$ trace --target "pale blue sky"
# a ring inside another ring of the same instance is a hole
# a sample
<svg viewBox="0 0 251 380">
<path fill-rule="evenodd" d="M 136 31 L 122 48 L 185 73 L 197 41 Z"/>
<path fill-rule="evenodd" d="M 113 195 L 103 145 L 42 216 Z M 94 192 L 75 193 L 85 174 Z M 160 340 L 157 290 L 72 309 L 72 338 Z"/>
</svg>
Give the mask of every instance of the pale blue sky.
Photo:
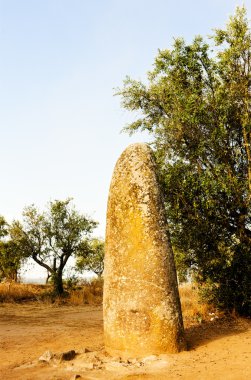
<svg viewBox="0 0 251 380">
<path fill-rule="evenodd" d="M 104 237 L 106 207 L 109 185 L 115 163 L 122 150 L 131 142 L 147 140 L 147 136 L 137 135 L 132 138 L 120 132 L 125 123 L 131 120 L 131 116 L 120 108 L 120 100 L 113 96 L 114 88 L 122 85 L 122 81 L 127 74 L 137 79 L 142 79 L 151 66 L 159 48 L 169 48 L 174 37 L 183 36 L 189 41 L 197 34 L 207 36 L 214 27 L 222 27 L 241 1 L 227 0 L 197 0 L 193 1 L 179 0 L 39 0 L 0 0 L 0 115 L 1 141 L 0 160 L 1 164 L 0 213 L 10 221 L 14 218 L 20 218 L 23 207 L 32 203 L 42 208 L 50 200 L 72 197 L 79 211 L 90 215 L 101 223 L 96 233 Z M 251 0 L 245 0 L 245 4 L 250 14 Z"/>
</svg>

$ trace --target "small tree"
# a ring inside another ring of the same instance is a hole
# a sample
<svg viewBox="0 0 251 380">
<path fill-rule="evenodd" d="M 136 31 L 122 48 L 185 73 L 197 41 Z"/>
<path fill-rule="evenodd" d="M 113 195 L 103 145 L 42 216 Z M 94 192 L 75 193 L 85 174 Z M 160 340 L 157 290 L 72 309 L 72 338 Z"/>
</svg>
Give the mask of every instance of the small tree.
<svg viewBox="0 0 251 380">
<path fill-rule="evenodd" d="M 7 280 L 14 281 L 16 282 L 18 278 L 18 271 L 19 271 L 24 260 L 24 259 L 21 255 L 20 257 L 20 252 L 17 247 L 15 243 L 11 240 L 3 242 L 0 242 L 0 280 L 3 279 Z"/>
<path fill-rule="evenodd" d="M 4 279 L 13 281 L 17 281 L 18 277 L 18 272 L 26 258 L 26 255 L 19 248 L 17 243 L 11 234 L 12 227 L 8 225 L 4 218 L 0 216 L 0 276 L 0 280 Z"/>
<path fill-rule="evenodd" d="M 90 218 L 79 214 L 71 204 L 71 198 L 64 201 L 55 200 L 54 202 L 50 202 L 46 212 L 40 213 L 34 205 L 25 208 L 23 215 L 23 224 L 16 222 L 12 225 L 15 231 L 16 241 L 18 242 L 20 249 L 34 259 L 35 262 L 47 270 L 50 274 L 54 289 L 55 294 L 62 295 L 64 291 L 63 284 L 63 271 L 68 260 L 71 256 L 77 253 L 84 239 L 88 237 L 96 226 L 98 224 Z"/>
<path fill-rule="evenodd" d="M 102 274 L 104 269 L 104 241 L 97 238 L 92 239 L 83 241 L 78 252 L 76 266 L 77 270 L 81 272 L 85 270 L 94 272 L 99 278 Z"/>
</svg>

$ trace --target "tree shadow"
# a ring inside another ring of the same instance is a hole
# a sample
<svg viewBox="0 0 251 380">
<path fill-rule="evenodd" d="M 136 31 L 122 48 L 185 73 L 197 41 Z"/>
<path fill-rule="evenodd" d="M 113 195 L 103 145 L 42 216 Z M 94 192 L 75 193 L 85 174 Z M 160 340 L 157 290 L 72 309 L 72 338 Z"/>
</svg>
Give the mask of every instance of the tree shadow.
<svg viewBox="0 0 251 380">
<path fill-rule="evenodd" d="M 207 344 L 213 341 L 227 336 L 231 336 L 239 334 L 251 329 L 251 319 L 245 318 L 234 318 L 227 317 L 214 321 L 207 321 L 195 326 L 192 326 L 185 329 L 185 333 L 187 341 L 188 346 L 188 350 L 192 350 L 196 348 Z"/>
</svg>

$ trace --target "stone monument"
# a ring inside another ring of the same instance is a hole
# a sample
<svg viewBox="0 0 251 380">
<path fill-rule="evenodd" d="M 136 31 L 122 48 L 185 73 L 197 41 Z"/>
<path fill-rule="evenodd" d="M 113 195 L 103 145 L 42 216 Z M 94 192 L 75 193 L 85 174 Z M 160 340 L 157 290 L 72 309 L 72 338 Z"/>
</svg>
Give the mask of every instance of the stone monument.
<svg viewBox="0 0 251 380">
<path fill-rule="evenodd" d="M 131 357 L 141 357 L 154 354 L 174 353 L 182 350 L 186 347 L 173 253 L 170 242 L 162 197 L 157 177 L 154 159 L 150 148 L 145 144 L 131 144 L 122 154 L 117 162 L 112 178 L 108 202 L 106 236 L 106 245 L 104 279 L 104 326 L 105 348 L 108 353 L 126 358 Z"/>
</svg>

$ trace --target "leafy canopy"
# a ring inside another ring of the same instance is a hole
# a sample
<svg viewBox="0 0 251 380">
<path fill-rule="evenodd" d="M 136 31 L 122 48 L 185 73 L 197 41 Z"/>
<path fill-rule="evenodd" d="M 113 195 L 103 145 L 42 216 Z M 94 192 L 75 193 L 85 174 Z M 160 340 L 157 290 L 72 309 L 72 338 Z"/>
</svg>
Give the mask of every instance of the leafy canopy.
<svg viewBox="0 0 251 380">
<path fill-rule="evenodd" d="M 71 205 L 71 198 L 64 201 L 55 200 L 54 202 L 50 202 L 46 211 L 41 213 L 34 205 L 25 208 L 23 215 L 23 223 L 15 221 L 12 226 L 12 233 L 21 251 L 26 252 L 27 255 L 33 258 L 35 262 L 46 269 L 51 277 L 55 293 L 60 295 L 64 292 L 62 278 L 64 268 L 69 258 L 77 253 L 86 238 L 91 234 L 97 223 L 90 218 L 80 214 L 76 211 L 75 207 Z"/>
<path fill-rule="evenodd" d="M 18 273 L 22 265 L 27 257 L 25 253 L 20 251 L 18 246 L 10 232 L 11 228 L 6 221 L 4 217 L 0 216 L 0 280 L 17 281 L 18 279 Z"/>
<path fill-rule="evenodd" d="M 96 238 L 89 240 L 85 240 L 78 251 L 76 265 L 77 269 L 81 272 L 85 270 L 89 271 L 93 271 L 97 276 L 101 276 L 103 272 L 104 268 L 104 254 L 105 248 L 104 250 L 105 245 L 103 240 Z"/>
<path fill-rule="evenodd" d="M 190 45 L 181 38 L 176 38 L 172 49 L 159 51 L 152 70 L 148 74 L 148 82 L 144 83 L 126 77 L 123 88 L 116 92 L 122 99 L 122 106 L 131 111 L 139 111 L 142 115 L 124 129 L 130 133 L 139 130 L 146 130 L 155 138 L 153 143 L 164 191 L 168 221 L 177 261 L 181 267 L 193 268 L 197 280 L 210 290 L 207 294 L 220 306 L 230 309 L 234 308 L 241 313 L 250 313 L 251 245 L 251 113 L 251 35 L 245 8 L 239 7 L 229 21 L 225 29 L 217 29 L 207 43 L 198 35 Z"/>
</svg>

